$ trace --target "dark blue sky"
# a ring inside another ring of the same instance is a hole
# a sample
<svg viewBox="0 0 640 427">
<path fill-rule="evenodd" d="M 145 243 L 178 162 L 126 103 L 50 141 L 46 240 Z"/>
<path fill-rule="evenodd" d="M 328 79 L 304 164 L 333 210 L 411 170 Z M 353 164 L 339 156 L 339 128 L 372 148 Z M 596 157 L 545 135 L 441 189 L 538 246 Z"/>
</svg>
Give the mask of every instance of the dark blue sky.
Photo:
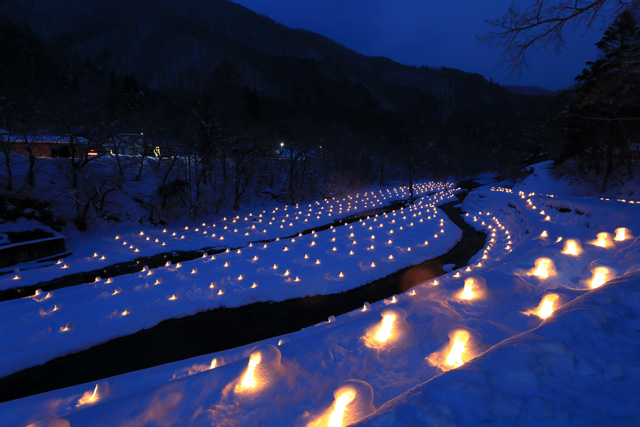
<svg viewBox="0 0 640 427">
<path fill-rule="evenodd" d="M 567 49 L 557 56 L 553 51 L 531 52 L 529 67 L 518 80 L 509 76 L 509 70 L 503 66 L 498 68 L 501 59 L 500 50 L 478 42 L 475 36 L 484 34 L 491 29 L 484 20 L 502 16 L 513 0 L 232 0 L 291 28 L 302 28 L 324 35 L 345 46 L 366 55 L 384 56 L 408 65 L 444 66 L 481 74 L 503 84 L 535 85 L 553 90 L 569 87 L 584 67 L 585 62 L 596 59 L 597 51 L 594 45 L 601 37 L 601 32 L 585 32 L 584 28 L 578 28 L 568 38 Z M 528 4 L 525 0 L 515 4 Z"/>
</svg>

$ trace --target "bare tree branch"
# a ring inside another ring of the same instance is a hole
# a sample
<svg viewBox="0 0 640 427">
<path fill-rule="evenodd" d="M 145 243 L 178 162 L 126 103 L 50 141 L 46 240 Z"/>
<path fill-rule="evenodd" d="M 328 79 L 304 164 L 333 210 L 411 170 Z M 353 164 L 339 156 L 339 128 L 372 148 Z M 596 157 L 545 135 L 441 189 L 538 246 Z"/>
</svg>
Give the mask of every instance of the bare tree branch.
<svg viewBox="0 0 640 427">
<path fill-rule="evenodd" d="M 502 63 L 506 63 L 514 74 L 521 74 L 524 68 L 528 67 L 527 56 L 531 49 L 535 50 L 552 48 L 559 53 L 565 48 L 565 36 L 568 25 L 571 30 L 582 27 L 587 31 L 592 29 L 600 19 L 610 19 L 625 10 L 637 11 L 640 7 L 640 0 L 535 0 L 534 4 L 528 7 L 521 8 L 512 4 L 504 16 L 487 21 L 495 30 L 483 36 L 478 37 L 480 41 L 502 48 Z"/>
<path fill-rule="evenodd" d="M 570 114 L 570 116 L 580 118 L 598 121 L 610 122 L 627 121 L 640 121 L 640 117 L 615 117 L 611 118 L 603 117 L 593 116 L 578 114 Z"/>
</svg>

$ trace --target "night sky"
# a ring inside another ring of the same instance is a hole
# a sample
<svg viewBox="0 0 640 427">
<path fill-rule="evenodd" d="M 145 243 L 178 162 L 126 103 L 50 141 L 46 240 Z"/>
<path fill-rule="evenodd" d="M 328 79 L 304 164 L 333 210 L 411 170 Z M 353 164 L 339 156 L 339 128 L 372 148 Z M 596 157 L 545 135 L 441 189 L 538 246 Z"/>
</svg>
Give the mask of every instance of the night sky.
<svg viewBox="0 0 640 427">
<path fill-rule="evenodd" d="M 604 24 L 598 26 L 599 31 L 585 33 L 584 28 L 577 28 L 568 38 L 567 49 L 557 56 L 553 51 L 532 52 L 529 58 L 529 67 L 519 79 L 509 75 L 509 68 L 501 65 L 500 48 L 492 48 L 476 39 L 476 35 L 483 35 L 491 29 L 485 20 L 500 17 L 506 12 L 512 0 L 240 0 L 233 1 L 289 27 L 306 29 L 323 35 L 349 48 L 366 55 L 385 56 L 403 64 L 436 67 L 444 66 L 478 73 L 497 82 L 504 84 L 533 85 L 552 90 L 567 88 L 584 67 L 585 62 L 596 59 L 597 51 L 594 45 L 602 36 L 600 29 Z M 527 4 L 524 0 L 515 4 Z"/>
</svg>

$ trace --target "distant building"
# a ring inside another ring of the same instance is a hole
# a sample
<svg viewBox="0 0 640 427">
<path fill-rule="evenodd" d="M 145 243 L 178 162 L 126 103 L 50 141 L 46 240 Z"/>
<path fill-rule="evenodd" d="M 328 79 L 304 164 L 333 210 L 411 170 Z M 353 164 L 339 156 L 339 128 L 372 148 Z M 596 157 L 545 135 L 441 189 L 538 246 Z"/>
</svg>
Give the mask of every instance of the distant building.
<svg viewBox="0 0 640 427">
<path fill-rule="evenodd" d="M 302 161 L 308 158 L 316 160 L 323 157 L 322 146 L 316 147 L 311 147 L 305 150 L 299 149 L 293 149 L 282 146 L 280 148 L 275 150 L 276 158 L 282 160 L 289 160 L 292 158 L 300 158 Z"/>
<path fill-rule="evenodd" d="M 146 156 L 160 157 L 163 153 L 161 147 L 152 143 L 149 139 L 144 137 L 144 133 L 120 133 L 115 138 L 110 148 L 111 154 L 126 155 L 133 155 L 135 156 L 144 154 Z"/>
<path fill-rule="evenodd" d="M 75 137 L 72 139 L 68 136 L 44 135 L 29 135 L 25 136 L 12 134 L 5 130 L 0 130 L 0 143 L 7 144 L 10 152 L 25 155 L 29 155 L 29 145 L 37 158 L 64 158 L 71 157 L 71 142 L 75 144 L 76 156 L 92 155 L 95 151 L 89 149 L 87 139 L 80 137 Z"/>
</svg>

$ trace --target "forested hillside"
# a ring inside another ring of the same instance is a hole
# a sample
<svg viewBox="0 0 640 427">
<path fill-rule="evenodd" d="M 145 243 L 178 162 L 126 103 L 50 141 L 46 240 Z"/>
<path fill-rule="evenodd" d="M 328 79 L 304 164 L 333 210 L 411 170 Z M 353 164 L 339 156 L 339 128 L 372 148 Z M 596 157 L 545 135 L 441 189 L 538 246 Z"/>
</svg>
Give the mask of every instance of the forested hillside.
<svg viewBox="0 0 640 427">
<path fill-rule="evenodd" d="M 385 58 L 365 57 L 312 32 L 290 29 L 229 1 L 109 0 L 84 1 L 17 0 L 3 2 L 1 53 L 13 66 L 3 67 L 0 88 L 6 95 L 2 102 L 0 127 L 14 134 L 50 133 L 88 139 L 101 153 L 117 151 L 117 135 L 124 133 L 144 134 L 146 144 L 163 147 L 163 155 L 195 154 L 194 177 L 180 178 L 198 189 L 215 184 L 214 192 L 240 191 L 258 179 L 253 171 L 261 169 L 277 148 L 285 147 L 276 155 L 287 158 L 290 166 L 279 187 L 293 201 L 321 193 L 335 182 L 368 183 L 399 179 L 409 182 L 419 177 L 463 176 L 494 168 L 506 173 L 519 169 L 523 160 L 537 148 L 525 131 L 548 113 L 549 98 L 516 94 L 477 75 L 452 69 L 404 66 Z M 179 178 L 167 176 L 163 185 Z M 84 167 L 85 159 L 80 159 L 76 167 Z"/>
</svg>

